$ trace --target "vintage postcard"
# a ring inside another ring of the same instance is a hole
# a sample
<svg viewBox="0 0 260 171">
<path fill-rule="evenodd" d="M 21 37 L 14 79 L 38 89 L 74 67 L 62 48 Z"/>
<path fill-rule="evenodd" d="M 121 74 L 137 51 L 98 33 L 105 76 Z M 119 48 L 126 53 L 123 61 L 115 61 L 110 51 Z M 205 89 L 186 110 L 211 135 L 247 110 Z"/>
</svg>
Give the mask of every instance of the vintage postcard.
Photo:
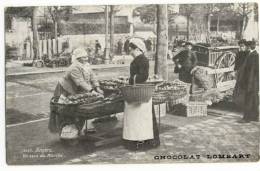
<svg viewBox="0 0 260 171">
<path fill-rule="evenodd" d="M 5 75 L 6 99 L 5 121 L 6 129 L 6 161 L 8 165 L 95 164 L 207 163 L 224 162 L 259 162 L 260 133 L 259 114 L 259 29 L 258 2 L 242 2 L 240 3 L 152 4 L 110 5 L 32 6 L 6 6 L 4 10 L 5 46 Z"/>
</svg>

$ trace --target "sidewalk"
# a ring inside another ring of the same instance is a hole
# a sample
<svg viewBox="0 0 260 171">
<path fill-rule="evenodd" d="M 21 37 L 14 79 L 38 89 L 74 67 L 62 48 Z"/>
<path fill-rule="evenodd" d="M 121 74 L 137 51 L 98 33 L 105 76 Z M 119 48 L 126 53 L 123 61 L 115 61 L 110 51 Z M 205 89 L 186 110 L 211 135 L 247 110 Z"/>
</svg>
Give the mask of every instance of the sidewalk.
<svg viewBox="0 0 260 171">
<path fill-rule="evenodd" d="M 160 134 L 161 144 L 158 148 L 143 152 L 132 152 L 125 149 L 120 142 L 106 146 L 97 148 L 92 145 L 91 141 L 85 141 L 74 147 L 63 145 L 59 140 L 57 135 L 49 133 L 47 126 L 47 120 L 30 124 L 7 128 L 7 158 L 9 164 L 100 164 L 155 163 L 174 163 L 183 162 L 187 163 L 194 162 L 251 162 L 259 160 L 259 122 L 254 122 L 243 124 L 236 122 L 241 119 L 240 113 L 229 112 L 218 110 L 213 110 L 209 109 L 207 117 L 199 117 L 189 118 L 173 115 L 169 113 L 161 120 Z M 122 132 L 122 115 L 118 115 L 118 121 L 112 121 L 98 124 L 96 127 L 99 132 L 105 132 L 118 133 Z M 52 152 L 42 152 L 48 157 L 38 157 L 39 153 L 34 152 L 38 149 L 48 149 Z M 244 158 L 228 158 L 235 155 L 243 155 Z M 192 159 L 191 155 L 200 155 L 199 158 Z M 23 154 L 31 154 L 32 158 L 25 156 Z M 29 148 L 32 152 L 23 151 Z M 249 155 L 248 159 L 245 155 Z"/>
<path fill-rule="evenodd" d="M 13 62 L 8 62 L 6 65 L 6 76 L 14 76 L 29 75 L 33 74 L 52 73 L 57 73 L 67 71 L 65 70 L 69 67 L 59 67 L 55 68 L 45 67 L 41 68 L 33 67 L 23 66 L 24 61 L 11 61 Z M 89 66 L 94 70 L 97 69 L 116 68 L 128 67 L 130 65 L 128 64 L 102 64 L 100 65 L 93 65 Z"/>
<path fill-rule="evenodd" d="M 69 67 L 59 67 L 55 68 L 45 67 L 41 68 L 33 67 L 23 66 L 23 63 L 27 61 L 13 61 L 11 62 L 6 63 L 6 74 L 5 72 L 6 77 L 18 76 L 27 75 L 37 74 L 52 73 L 58 73 L 66 71 L 66 69 Z M 94 70 L 104 69 L 115 68 L 121 68 L 128 67 L 131 65 L 128 63 L 126 64 L 106 64 L 94 65 L 90 65 L 90 67 Z M 150 67 L 154 66 L 154 61 L 150 61 Z M 168 64 L 171 65 L 172 63 L 172 61 L 168 61 Z"/>
</svg>

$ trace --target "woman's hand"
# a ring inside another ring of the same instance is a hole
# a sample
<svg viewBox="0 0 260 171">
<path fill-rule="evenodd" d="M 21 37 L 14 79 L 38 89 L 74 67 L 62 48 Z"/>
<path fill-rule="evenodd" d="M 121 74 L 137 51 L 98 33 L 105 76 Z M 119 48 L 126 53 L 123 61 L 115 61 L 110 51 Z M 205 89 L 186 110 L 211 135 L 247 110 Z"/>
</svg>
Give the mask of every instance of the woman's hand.
<svg viewBox="0 0 260 171">
<path fill-rule="evenodd" d="M 97 87 L 96 90 L 97 92 L 103 95 L 104 94 L 103 90 L 100 89 L 100 87 Z"/>
</svg>

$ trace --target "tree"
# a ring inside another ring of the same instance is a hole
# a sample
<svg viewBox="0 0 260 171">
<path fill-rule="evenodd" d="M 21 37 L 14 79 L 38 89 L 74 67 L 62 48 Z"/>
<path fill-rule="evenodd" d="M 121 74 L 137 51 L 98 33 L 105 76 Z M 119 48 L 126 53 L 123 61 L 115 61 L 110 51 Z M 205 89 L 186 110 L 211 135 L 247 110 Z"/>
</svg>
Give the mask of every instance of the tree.
<svg viewBox="0 0 260 171">
<path fill-rule="evenodd" d="M 142 6 L 135 8 L 133 12 L 133 16 L 136 17 L 140 17 L 140 18 L 142 22 L 147 24 L 151 24 L 155 23 L 156 17 L 156 12 L 157 8 L 156 5 L 142 5 Z"/>
<path fill-rule="evenodd" d="M 168 80 L 168 68 L 167 61 L 168 43 L 168 24 L 167 9 L 167 5 L 156 5 L 157 9 L 157 46 L 155 62 L 155 74 L 159 75 L 161 77 L 165 80 Z"/>
<path fill-rule="evenodd" d="M 109 17 L 110 15 L 109 19 L 110 17 L 110 56 L 112 57 L 114 53 L 114 30 L 115 24 L 114 20 L 115 22 L 114 18 L 115 14 L 120 11 L 120 6 L 116 5 L 118 6 L 114 5 L 110 5 L 110 12 Z"/>
<path fill-rule="evenodd" d="M 34 53 L 33 62 L 38 59 L 39 59 L 39 40 L 37 26 L 38 22 L 37 24 L 37 20 L 36 16 L 37 18 L 38 7 L 33 7 L 32 23 L 33 37 L 33 51 Z"/>
<path fill-rule="evenodd" d="M 109 28 L 108 30 L 109 23 L 109 19 L 108 15 L 109 15 L 108 9 L 108 5 L 105 6 L 105 12 L 104 10 L 105 14 L 105 53 L 104 60 L 105 64 L 108 64 L 109 60 L 109 43 L 108 32 Z"/>
<path fill-rule="evenodd" d="M 227 15 L 231 15 L 229 14 L 232 13 L 232 9 L 231 11 L 233 4 L 231 3 L 218 3 L 216 4 L 212 4 L 214 5 L 214 9 L 212 10 L 213 14 L 217 16 L 217 23 L 216 27 L 217 29 L 217 33 L 219 33 L 220 21 L 220 17 L 227 14 Z"/>
<path fill-rule="evenodd" d="M 6 18 L 15 17 L 20 17 L 29 18 L 31 19 L 31 23 L 33 35 L 33 62 L 38 59 L 39 59 L 39 42 L 37 26 L 37 17 L 38 7 L 8 7 L 7 9 L 6 7 L 5 15 L 10 17 L 6 17 Z"/>
<path fill-rule="evenodd" d="M 189 40 L 190 36 L 189 37 L 190 33 L 190 24 L 191 16 L 194 12 L 196 8 L 194 4 L 182 4 L 184 5 L 180 5 L 180 8 L 181 14 L 185 15 L 187 20 L 187 36 L 186 34 L 187 40 Z"/>
<path fill-rule="evenodd" d="M 72 6 L 49 6 L 51 7 L 47 7 L 49 13 L 54 25 L 54 39 L 55 39 L 57 43 L 58 41 L 58 34 L 60 31 L 60 25 L 61 19 L 67 20 L 69 15 L 71 14 L 73 9 Z M 57 54 L 58 52 L 58 42 L 56 48 Z"/>
<path fill-rule="evenodd" d="M 253 12 L 253 9 L 250 7 L 254 4 L 250 3 L 242 3 L 238 4 L 237 8 L 235 8 L 235 12 L 241 17 L 242 17 L 242 26 L 240 32 L 240 38 L 244 38 L 244 33 L 246 29 L 248 23 L 249 17 L 248 17 L 251 12 Z"/>
</svg>

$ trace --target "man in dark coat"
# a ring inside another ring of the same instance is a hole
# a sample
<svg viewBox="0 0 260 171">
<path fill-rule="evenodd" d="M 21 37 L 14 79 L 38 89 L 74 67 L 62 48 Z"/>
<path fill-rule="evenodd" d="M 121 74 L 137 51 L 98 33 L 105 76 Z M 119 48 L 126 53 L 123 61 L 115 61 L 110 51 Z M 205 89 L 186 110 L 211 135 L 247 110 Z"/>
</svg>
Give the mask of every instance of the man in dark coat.
<svg viewBox="0 0 260 171">
<path fill-rule="evenodd" d="M 195 53 L 191 50 L 192 48 L 192 44 L 189 42 L 188 41 L 185 45 L 185 47 L 186 49 L 182 51 L 173 58 L 173 62 L 174 61 L 176 66 L 175 68 L 175 72 L 178 73 L 179 73 L 179 79 L 184 82 L 189 83 L 193 82 L 192 81 L 192 76 L 191 71 L 196 65 L 197 67 L 197 57 Z"/>
<path fill-rule="evenodd" d="M 248 45 L 247 44 L 246 40 L 243 39 L 238 42 L 239 48 L 240 46 L 238 53 L 236 54 L 235 65 L 234 69 L 236 73 L 236 79 L 239 80 L 240 80 L 243 73 L 244 72 L 243 67 L 242 67 L 247 57 L 249 52 L 246 45 Z M 233 101 L 239 109 L 240 108 L 244 105 L 245 96 L 245 92 L 244 89 L 241 88 L 241 82 L 239 81 L 237 81 L 234 89 L 233 96 Z"/>
<path fill-rule="evenodd" d="M 101 49 L 101 45 L 98 40 L 96 40 L 95 47 L 95 54 L 98 54 Z"/>
<path fill-rule="evenodd" d="M 240 48 L 238 54 L 237 52 L 235 62 L 235 66 L 234 70 L 237 71 L 238 71 L 244 62 L 248 54 L 248 51 L 246 47 L 246 41 L 247 40 L 243 39 L 239 41 L 238 44 Z"/>
<path fill-rule="evenodd" d="M 244 113 L 243 122 L 258 121 L 259 121 L 259 55 L 256 50 L 256 44 L 253 40 L 248 42 L 249 52 L 248 56 L 245 61 L 245 62 L 242 67 L 243 67 L 242 75 L 240 79 L 238 80 L 245 92 L 244 107 Z"/>
<path fill-rule="evenodd" d="M 123 43 L 121 39 L 120 38 L 117 44 L 117 51 L 120 56 L 122 53 L 122 51 Z"/>
</svg>

